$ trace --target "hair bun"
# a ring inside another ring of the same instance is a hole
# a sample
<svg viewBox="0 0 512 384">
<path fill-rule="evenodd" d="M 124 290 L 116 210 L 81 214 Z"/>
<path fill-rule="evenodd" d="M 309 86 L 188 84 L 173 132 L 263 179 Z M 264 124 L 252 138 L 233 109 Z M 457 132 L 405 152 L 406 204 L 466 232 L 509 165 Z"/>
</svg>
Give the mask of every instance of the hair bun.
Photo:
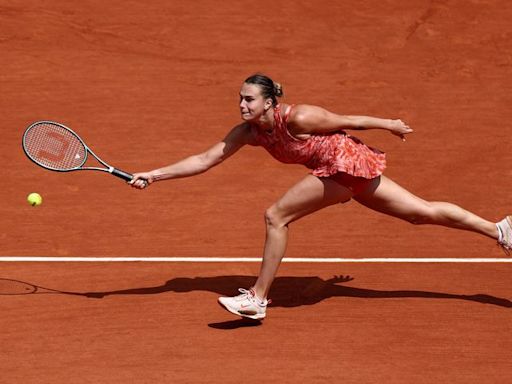
<svg viewBox="0 0 512 384">
<path fill-rule="evenodd" d="M 276 82 L 273 82 L 274 94 L 276 97 L 280 97 L 283 96 L 283 92 L 281 84 Z"/>
<path fill-rule="evenodd" d="M 283 92 L 281 84 L 275 82 L 267 76 L 262 74 L 256 74 L 249 77 L 245 80 L 245 84 L 253 84 L 258 86 L 264 99 L 271 98 L 274 106 L 278 104 L 277 97 L 283 96 Z"/>
</svg>

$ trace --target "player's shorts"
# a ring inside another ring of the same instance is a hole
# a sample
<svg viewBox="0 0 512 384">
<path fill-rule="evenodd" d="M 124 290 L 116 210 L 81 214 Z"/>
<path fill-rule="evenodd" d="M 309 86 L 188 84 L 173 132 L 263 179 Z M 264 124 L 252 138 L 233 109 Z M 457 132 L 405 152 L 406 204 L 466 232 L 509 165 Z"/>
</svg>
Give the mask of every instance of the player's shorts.
<svg viewBox="0 0 512 384">
<path fill-rule="evenodd" d="M 372 179 L 367 179 L 362 177 L 358 177 L 350 175 L 344 172 L 339 172 L 328 177 L 328 178 L 349 189 L 353 194 L 355 196 L 367 190 L 372 184 L 376 178 Z"/>
</svg>

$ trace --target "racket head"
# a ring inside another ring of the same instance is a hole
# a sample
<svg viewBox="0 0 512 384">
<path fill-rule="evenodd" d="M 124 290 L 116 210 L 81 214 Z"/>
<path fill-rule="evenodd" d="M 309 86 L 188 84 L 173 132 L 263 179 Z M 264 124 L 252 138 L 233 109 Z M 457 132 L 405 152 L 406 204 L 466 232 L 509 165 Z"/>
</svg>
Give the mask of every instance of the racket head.
<svg viewBox="0 0 512 384">
<path fill-rule="evenodd" d="M 87 155 L 88 151 L 87 147 L 81 138 L 69 128 L 62 124 L 51 121 L 39 121 L 30 125 L 25 131 L 23 135 L 22 144 L 23 149 L 28 158 L 41 167 L 51 170 L 64 172 L 78 169 L 83 166 L 87 159 Z"/>
<path fill-rule="evenodd" d="M 12 279 L 0 278 L 0 295 L 23 295 L 35 293 L 37 291 L 37 287 L 31 284 L 24 282 Z"/>
</svg>

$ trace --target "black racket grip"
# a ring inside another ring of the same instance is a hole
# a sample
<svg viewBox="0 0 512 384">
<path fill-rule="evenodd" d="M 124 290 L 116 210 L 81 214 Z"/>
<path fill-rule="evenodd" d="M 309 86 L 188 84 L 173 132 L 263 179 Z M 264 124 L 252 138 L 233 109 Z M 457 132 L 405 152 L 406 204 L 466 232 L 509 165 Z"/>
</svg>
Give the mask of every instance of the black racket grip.
<svg viewBox="0 0 512 384">
<path fill-rule="evenodd" d="M 112 167 L 111 174 L 127 181 L 131 181 L 133 179 L 133 175 L 129 173 L 123 171 L 119 169 L 113 168 Z M 144 181 L 144 187 L 146 187 L 148 186 L 148 182 L 146 180 L 142 180 Z"/>
<path fill-rule="evenodd" d="M 113 168 L 111 172 L 111 174 L 127 181 L 131 181 L 133 179 L 133 175 L 123 171 L 119 169 Z"/>
</svg>

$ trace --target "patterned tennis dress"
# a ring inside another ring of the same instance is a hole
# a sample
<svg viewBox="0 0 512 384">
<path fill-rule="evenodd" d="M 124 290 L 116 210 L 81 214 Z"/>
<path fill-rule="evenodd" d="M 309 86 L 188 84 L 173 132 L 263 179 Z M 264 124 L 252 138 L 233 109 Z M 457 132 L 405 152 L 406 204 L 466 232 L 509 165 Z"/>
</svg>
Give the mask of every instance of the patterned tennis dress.
<svg viewBox="0 0 512 384">
<path fill-rule="evenodd" d="M 327 177 L 343 173 L 359 178 L 372 179 L 382 174 L 386 166 L 385 154 L 377 149 L 367 146 L 360 140 L 341 131 L 332 134 L 318 135 L 313 135 L 304 140 L 293 137 L 287 128 L 287 122 L 293 105 L 289 106 L 284 116 L 281 115 L 281 106 L 277 105 L 274 112 L 275 126 L 271 133 L 263 132 L 254 127 L 252 129 L 258 145 L 262 146 L 275 158 L 281 162 L 286 163 L 301 164 L 312 170 L 312 174 L 319 177 Z"/>
</svg>

